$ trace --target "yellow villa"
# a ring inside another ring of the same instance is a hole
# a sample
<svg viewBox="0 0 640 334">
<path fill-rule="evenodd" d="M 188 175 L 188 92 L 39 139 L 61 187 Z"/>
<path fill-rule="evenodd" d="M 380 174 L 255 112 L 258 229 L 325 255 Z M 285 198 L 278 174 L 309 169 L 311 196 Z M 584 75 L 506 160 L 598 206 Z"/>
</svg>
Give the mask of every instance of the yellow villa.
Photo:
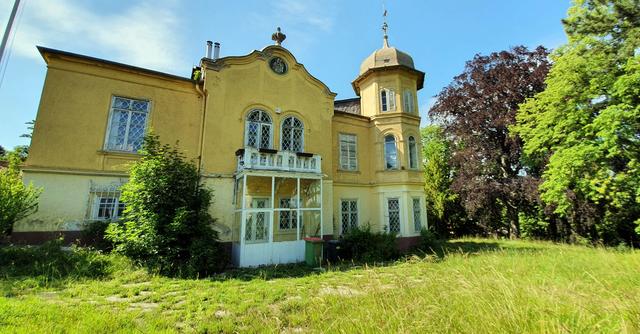
<svg viewBox="0 0 640 334">
<path fill-rule="evenodd" d="M 423 87 L 424 73 L 416 69 L 410 56 L 389 45 L 386 33 L 381 47 L 364 60 L 352 85 L 357 98 L 335 101 L 336 94 L 314 76 L 282 45 L 285 35 L 279 30 L 271 36 L 275 44 L 242 56 L 219 57 L 219 45 L 208 42 L 207 53 L 188 78 L 38 46 L 48 68 L 33 134 L 29 157 L 23 167 L 24 180 L 43 188 L 38 212 L 15 225 L 13 239 L 34 242 L 62 233 L 69 239 L 75 238 L 83 227 L 95 221 L 117 219 L 126 205 L 119 200 L 119 187 L 127 181 L 127 165 L 136 160 L 145 133 L 152 129 L 165 144 L 179 142 L 179 148 L 199 165 L 203 180 L 215 193 L 210 211 L 217 220 L 215 228 L 231 250 L 234 264 L 240 266 L 296 262 L 304 260 L 304 237 L 314 236 L 332 240 L 356 226 L 398 234 L 398 247 L 407 248 L 418 240 L 419 232 L 426 224 L 417 91 Z"/>
</svg>

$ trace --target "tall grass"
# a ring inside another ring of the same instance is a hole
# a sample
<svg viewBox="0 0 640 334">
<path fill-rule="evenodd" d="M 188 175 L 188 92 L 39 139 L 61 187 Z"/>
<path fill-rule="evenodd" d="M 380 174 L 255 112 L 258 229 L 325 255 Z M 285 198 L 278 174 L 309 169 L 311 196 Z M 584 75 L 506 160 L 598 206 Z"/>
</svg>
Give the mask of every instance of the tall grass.
<svg viewBox="0 0 640 334">
<path fill-rule="evenodd" d="M 466 239 L 440 245 L 435 254 L 420 254 L 383 267 L 360 266 L 319 271 L 297 266 L 270 267 L 247 270 L 235 270 L 209 280 L 188 280 L 159 277 L 128 266 L 122 266 L 95 277 L 59 278 L 66 284 L 41 286 L 21 291 L 11 284 L 27 278 L 15 276 L 0 278 L 0 284 L 9 285 L 4 297 L 0 297 L 0 332 L 149 332 L 337 332 L 448 333 L 452 332 L 483 333 L 507 332 L 528 333 L 566 332 L 583 333 L 592 332 L 631 333 L 640 331 L 640 253 L 631 250 L 621 251 L 533 242 Z M 106 258 L 113 266 L 118 265 L 119 260 Z"/>
</svg>

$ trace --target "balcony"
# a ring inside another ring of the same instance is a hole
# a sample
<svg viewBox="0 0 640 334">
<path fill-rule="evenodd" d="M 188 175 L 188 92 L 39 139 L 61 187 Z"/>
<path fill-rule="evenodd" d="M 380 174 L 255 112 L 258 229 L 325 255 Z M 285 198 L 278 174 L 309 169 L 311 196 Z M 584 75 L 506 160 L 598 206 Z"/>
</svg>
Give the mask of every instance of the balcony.
<svg viewBox="0 0 640 334">
<path fill-rule="evenodd" d="M 270 149 L 259 149 L 251 147 L 246 147 L 243 149 L 239 149 L 236 153 L 238 161 L 237 164 L 237 171 L 250 170 L 266 170 L 311 173 L 321 173 L 321 157 L 318 155 L 307 153 L 283 151 L 278 151 Z"/>
</svg>

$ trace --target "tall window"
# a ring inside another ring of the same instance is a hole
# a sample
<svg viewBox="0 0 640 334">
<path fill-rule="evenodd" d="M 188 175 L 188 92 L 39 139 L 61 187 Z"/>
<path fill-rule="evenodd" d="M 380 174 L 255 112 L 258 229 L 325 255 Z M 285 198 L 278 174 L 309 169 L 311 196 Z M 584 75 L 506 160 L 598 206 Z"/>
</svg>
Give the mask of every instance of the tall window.
<svg viewBox="0 0 640 334">
<path fill-rule="evenodd" d="M 395 137 L 392 135 L 386 135 L 385 138 L 384 148 L 385 158 L 385 169 L 398 169 L 397 152 Z"/>
<path fill-rule="evenodd" d="M 388 220 L 388 227 L 390 233 L 400 233 L 400 213 L 399 198 L 387 198 Z"/>
<path fill-rule="evenodd" d="M 145 100 L 138 100 L 120 97 L 112 97 L 111 111 L 106 144 L 106 150 L 112 150 L 130 152 L 136 152 L 141 148 L 146 128 L 147 118 L 150 107 L 150 102 Z"/>
<path fill-rule="evenodd" d="M 384 112 L 395 110 L 395 95 L 394 91 L 386 88 L 380 91 L 380 95 L 381 111 Z"/>
<path fill-rule="evenodd" d="M 413 211 L 414 231 L 416 232 L 420 232 L 422 228 L 421 219 L 421 210 L 420 199 L 418 198 L 413 198 Z"/>
<path fill-rule="evenodd" d="M 403 107 L 405 112 L 409 113 L 413 113 L 415 112 L 414 107 L 414 97 L 412 91 L 408 89 L 405 89 L 403 95 Z"/>
<path fill-rule="evenodd" d="M 411 135 L 408 139 L 409 163 L 409 168 L 413 169 L 417 169 L 418 165 L 417 158 L 417 146 L 415 138 Z"/>
<path fill-rule="evenodd" d="M 293 209 L 291 210 L 284 210 L 279 212 L 279 229 L 296 229 L 297 225 L 297 211 L 295 210 L 297 206 L 295 198 L 280 198 L 280 208 L 285 209 Z"/>
<path fill-rule="evenodd" d="M 358 215 L 357 200 L 350 199 L 348 200 L 341 200 L 341 225 L 343 234 L 347 233 L 358 226 Z"/>
<path fill-rule="evenodd" d="M 265 242 L 268 238 L 269 224 L 269 216 L 266 211 L 261 211 L 257 212 L 248 212 L 246 218 L 247 219 L 245 227 L 245 241 L 251 243 Z M 253 209 L 265 209 L 269 204 L 269 198 L 254 198 L 251 203 L 250 207 Z"/>
<path fill-rule="evenodd" d="M 260 110 L 253 110 L 248 114 L 246 123 L 245 136 L 245 145 L 250 147 L 259 148 L 272 148 L 272 122 L 270 117 L 267 112 Z"/>
<path fill-rule="evenodd" d="M 303 124 L 300 120 L 295 117 L 291 116 L 286 118 L 285 118 L 282 124 L 281 149 L 290 151 L 299 152 L 303 152 L 304 129 Z"/>
<path fill-rule="evenodd" d="M 353 171 L 357 170 L 357 144 L 355 135 L 347 134 L 340 134 L 339 137 L 340 163 L 340 169 L 345 170 Z"/>
</svg>

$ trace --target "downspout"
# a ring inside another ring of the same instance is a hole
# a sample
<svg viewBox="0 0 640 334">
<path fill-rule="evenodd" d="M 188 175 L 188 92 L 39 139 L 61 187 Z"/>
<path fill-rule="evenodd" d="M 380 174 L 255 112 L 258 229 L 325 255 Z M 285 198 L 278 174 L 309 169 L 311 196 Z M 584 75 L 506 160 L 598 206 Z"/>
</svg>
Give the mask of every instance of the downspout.
<svg viewBox="0 0 640 334">
<path fill-rule="evenodd" d="M 208 94 L 204 86 L 204 79 L 202 81 L 203 88 L 200 87 L 200 82 L 196 81 L 194 85 L 196 90 L 202 99 L 201 127 L 200 132 L 200 139 L 198 151 L 198 175 L 202 178 L 203 157 L 203 153 L 205 130 L 205 126 L 207 106 Z M 204 78 L 204 73 L 206 69 L 203 65 L 201 72 Z"/>
</svg>

